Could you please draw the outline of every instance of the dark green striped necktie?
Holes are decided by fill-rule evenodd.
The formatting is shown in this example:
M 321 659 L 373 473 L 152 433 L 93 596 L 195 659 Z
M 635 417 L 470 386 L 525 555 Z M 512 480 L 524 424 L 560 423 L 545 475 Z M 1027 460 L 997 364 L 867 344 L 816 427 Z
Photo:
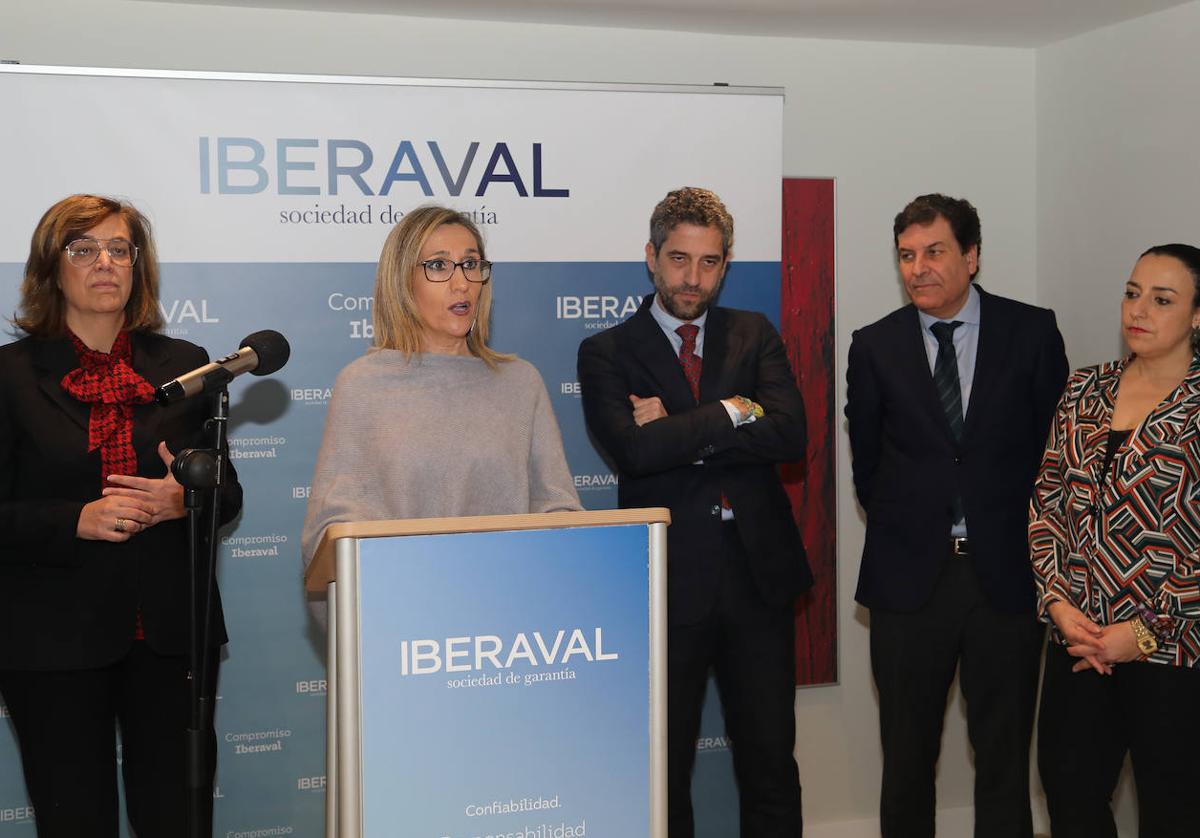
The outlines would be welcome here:
M 933 378 L 942 406 L 956 442 L 961 442 L 964 424 L 961 387 L 958 371 L 957 359 L 953 341 L 954 330 L 964 324 L 960 321 L 934 323 L 929 327 L 938 342 L 938 349 L 935 361 Z M 955 523 L 963 521 L 965 516 L 961 497 L 956 492 L 952 502 L 952 509 Z

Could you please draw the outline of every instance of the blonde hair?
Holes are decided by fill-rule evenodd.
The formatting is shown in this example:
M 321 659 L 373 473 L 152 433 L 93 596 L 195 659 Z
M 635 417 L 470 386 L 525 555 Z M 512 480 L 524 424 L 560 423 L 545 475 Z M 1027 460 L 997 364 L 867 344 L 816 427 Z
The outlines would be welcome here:
M 478 229 L 468 216 L 456 210 L 439 206 L 424 206 L 409 212 L 391 231 L 385 241 L 378 264 L 374 294 L 374 347 L 399 350 L 409 357 L 422 352 L 422 333 L 425 325 L 418 312 L 413 285 L 418 280 L 420 252 L 432 234 L 442 226 L 459 225 L 474 236 L 481 260 L 486 258 L 483 241 Z M 495 352 L 487 344 L 492 298 L 492 285 L 490 281 L 482 285 L 477 305 L 477 317 L 466 338 L 468 351 L 494 369 L 499 362 L 512 360 L 514 356 Z
M 13 319 L 14 324 L 28 334 L 39 337 L 59 337 L 66 334 L 65 300 L 58 282 L 64 247 L 114 214 L 121 217 L 128 226 L 132 243 L 138 248 L 138 257 L 132 269 L 132 289 L 125 307 L 124 329 L 155 332 L 163 326 L 163 319 L 158 303 L 159 268 L 149 220 L 129 203 L 108 197 L 79 194 L 62 199 L 43 214 L 31 238 L 30 251 L 25 267 L 18 313 Z

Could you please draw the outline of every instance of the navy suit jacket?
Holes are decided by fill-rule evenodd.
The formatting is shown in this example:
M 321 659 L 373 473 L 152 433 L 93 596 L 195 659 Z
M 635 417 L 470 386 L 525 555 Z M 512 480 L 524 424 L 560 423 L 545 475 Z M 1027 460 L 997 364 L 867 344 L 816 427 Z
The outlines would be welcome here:
M 121 658 L 131 646 L 139 611 L 147 645 L 160 654 L 186 654 L 188 643 L 188 554 L 185 519 L 164 521 L 121 543 L 76 538 L 76 528 L 82 506 L 101 497 L 100 451 L 87 452 L 90 406 L 73 398 L 59 386 L 64 375 L 79 365 L 70 340 L 26 338 L 0 348 L 0 668 L 50 670 L 97 668 Z M 152 403 L 134 406 L 133 441 L 141 477 L 161 478 L 167 473 L 156 447 L 163 439 L 174 454 L 187 447 L 207 447 L 203 426 L 210 407 L 206 399 L 192 399 L 163 408 Z M 203 348 L 158 334 L 132 333 L 132 368 L 156 386 L 207 362 Z M 232 466 L 222 499 L 222 520 L 230 520 L 241 508 L 241 490 Z M 218 643 L 226 639 L 219 602 L 214 629 Z
M 866 513 L 867 526 L 856 599 L 866 607 L 902 611 L 917 610 L 930 599 L 948 546 L 955 492 L 963 500 L 973 563 L 985 594 L 996 608 L 1009 612 L 1034 612 L 1036 602 L 1027 533 L 1029 499 L 1055 408 L 1069 369 L 1053 312 L 987 293 L 981 287 L 980 333 L 972 388 L 961 441 L 955 442 L 934 385 L 916 308 L 911 304 L 854 333 L 849 353 L 846 407 L 856 493 Z
M 705 330 L 699 405 L 693 398 L 674 349 L 649 310 L 654 295 L 648 295 L 637 313 L 621 324 L 585 340 L 579 348 L 578 371 L 587 426 L 619 475 L 619 504 L 622 508 L 668 507 L 673 515 L 668 532 L 668 597 L 670 622 L 681 625 L 701 619 L 714 603 L 719 585 L 722 558 L 721 497 L 723 491 L 734 513 L 756 586 L 766 603 L 785 607 L 813 583 L 790 504 L 777 472 L 777 464 L 804 459 L 806 431 L 803 403 L 778 334 L 762 314 L 716 307 L 709 309 Z M 735 427 L 720 400 L 739 394 L 760 403 L 766 414 L 753 423 Z M 660 398 L 669 416 L 639 427 L 634 421 L 629 395 Z

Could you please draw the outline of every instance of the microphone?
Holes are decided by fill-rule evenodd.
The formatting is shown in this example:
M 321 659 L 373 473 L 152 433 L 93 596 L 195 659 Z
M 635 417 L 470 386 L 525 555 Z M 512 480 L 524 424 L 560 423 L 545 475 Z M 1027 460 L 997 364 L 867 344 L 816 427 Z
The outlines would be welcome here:
M 261 376 L 271 374 L 282 368 L 290 358 L 290 347 L 284 335 L 272 330 L 264 330 L 249 335 L 241 343 L 238 351 L 197 368 L 158 387 L 155 394 L 157 402 L 161 405 L 177 402 L 226 385 L 235 377 L 246 372 Z

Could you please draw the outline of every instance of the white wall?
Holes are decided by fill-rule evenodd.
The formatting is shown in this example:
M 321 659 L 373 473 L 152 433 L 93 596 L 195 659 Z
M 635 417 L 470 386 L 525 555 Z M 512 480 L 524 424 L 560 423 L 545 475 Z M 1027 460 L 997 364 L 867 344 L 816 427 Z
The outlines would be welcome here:
M 1081 366 L 1115 358 L 1120 354 L 1119 303 L 1123 286 L 1138 255 L 1149 246 L 1169 242 L 1200 243 L 1200 3 L 1191 3 L 1039 49 L 1036 56 L 1037 99 L 1038 269 L 1040 302 L 1057 310 L 1072 363 Z
M 0 10 L 0 57 L 35 64 L 412 76 L 683 83 L 781 86 L 786 89 L 784 173 L 793 176 L 837 177 L 837 404 L 844 403 L 844 359 L 852 330 L 884 315 L 903 301 L 892 257 L 891 218 L 915 194 L 936 190 L 969 197 L 981 210 L 984 233 L 982 281 L 992 290 L 1032 302 L 1035 297 L 1035 55 L 1029 50 L 742 37 L 552 26 L 508 25 L 361 15 L 307 13 L 110 0 L 101 6 L 81 0 L 5 0 Z M 875 700 L 869 672 L 865 621 L 852 600 L 864 528 L 852 492 L 845 434 L 838 432 L 839 578 L 820 582 L 838 585 L 841 685 L 798 692 L 798 749 L 809 836 L 844 838 L 877 834 L 879 756 Z M 940 771 L 939 804 L 947 810 L 945 834 L 967 834 L 972 777 L 961 707 L 956 701 L 949 715 Z M 704 131 L 703 124 L 680 126 L 681 149 L 690 132 Z M 151 116 L 131 130 L 154 130 Z M 631 259 L 644 243 L 629 242 Z M 87 122 L 82 116 L 79 135 L 86 138 Z
M 1200 246 L 1200 49 L 1200 1 L 1079 36 L 1036 51 L 1038 236 L 1037 267 L 1039 303 L 1055 308 L 1073 367 L 1094 364 L 1124 353 L 1119 330 L 1119 306 L 1123 284 L 1139 254 L 1151 245 L 1177 241 Z M 1136 834 L 1136 808 L 1127 767 L 1117 804 L 1118 824 L 1124 836 Z

